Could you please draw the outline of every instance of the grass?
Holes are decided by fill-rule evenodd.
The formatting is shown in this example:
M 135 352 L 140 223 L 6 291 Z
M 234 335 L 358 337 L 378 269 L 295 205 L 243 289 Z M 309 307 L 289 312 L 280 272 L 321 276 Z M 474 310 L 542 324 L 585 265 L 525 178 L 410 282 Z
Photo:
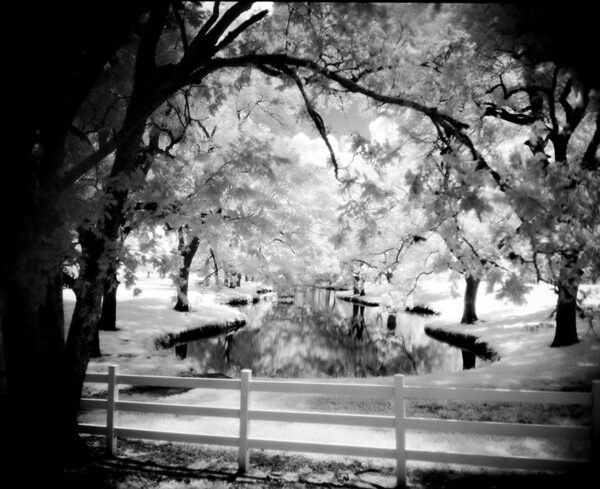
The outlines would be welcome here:
M 590 406 L 572 405 L 554 405 L 530 403 L 484 402 L 454 401 L 406 400 L 406 416 L 413 417 L 479 421 L 531 424 L 574 424 L 586 426 L 592 426 L 592 415 Z M 394 415 L 392 400 L 342 397 L 338 396 L 314 396 L 307 402 L 307 409 L 315 411 L 328 411 L 342 413 L 365 413 L 383 415 Z
M 369 461 L 353 459 L 317 459 L 300 455 L 275 453 L 255 450 L 250 454 L 250 470 L 245 475 L 237 474 L 236 449 L 215 448 L 181 443 L 151 442 L 120 439 L 117 455 L 111 458 L 104 454 L 104 438 L 90 435 L 85 437 L 93 461 L 83 469 L 66 471 L 61 482 L 62 488 L 111 489 L 182 489 L 335 488 L 340 487 L 368 489 L 391 488 L 395 486 L 395 474 L 393 462 L 373 465 Z M 592 488 L 592 473 L 585 470 L 574 473 L 555 474 L 514 470 L 489 470 L 478 468 L 408 462 L 409 487 L 423 489 L 485 488 L 506 489 L 561 489 L 565 487 Z
M 64 487 L 84 487 L 92 489 L 120 489 L 131 488 L 178 489 L 341 488 L 379 489 L 395 487 L 395 468 L 393 460 L 357 459 L 338 456 L 330 457 L 256 450 L 251 450 L 249 471 L 245 475 L 238 474 L 237 450 L 233 448 L 219 448 L 199 445 L 119 439 L 116 457 L 105 456 L 103 437 L 87 435 L 85 439 L 92 452 L 92 463 L 82 470 L 65 473 Z M 587 470 L 579 473 L 549 473 L 408 462 L 409 487 L 422 489 L 461 488 L 531 489 L 535 488 L 556 489 L 571 486 L 584 489 Z M 407 400 L 407 416 L 416 417 L 535 424 L 591 425 L 591 408 L 582 406 L 531 404 L 516 403 Z M 392 415 L 391 401 L 337 396 L 315 396 L 307 398 L 299 409 L 345 413 L 362 412 L 384 415 Z M 574 457 L 585 457 L 590 445 L 583 439 L 569 448 Z

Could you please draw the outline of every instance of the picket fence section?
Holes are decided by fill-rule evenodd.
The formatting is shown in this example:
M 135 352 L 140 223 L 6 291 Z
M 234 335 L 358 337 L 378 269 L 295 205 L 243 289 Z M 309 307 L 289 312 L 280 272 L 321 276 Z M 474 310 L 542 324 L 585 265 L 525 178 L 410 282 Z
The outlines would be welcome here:
M 108 387 L 107 399 L 81 399 L 81 409 L 106 409 L 106 425 L 79 424 L 81 433 L 106 435 L 108 453 L 114 454 L 117 447 L 117 437 L 193 443 L 239 447 L 238 461 L 240 472 L 248 470 L 249 449 L 259 449 L 329 454 L 396 459 L 398 487 L 406 486 L 406 461 L 410 460 L 518 469 L 564 471 L 598 460 L 600 453 L 600 381 L 594 381 L 591 393 L 405 386 L 403 375 L 395 375 L 393 385 L 379 385 L 293 381 L 252 380 L 250 370 L 242 370 L 240 379 L 219 379 L 132 375 L 117 374 L 117 366 L 109 366 L 108 374 L 88 373 L 85 382 L 107 383 Z M 405 416 L 405 402 L 413 399 L 582 405 L 592 407 L 592 427 L 464 421 L 409 417 Z M 590 440 L 592 448 L 591 459 L 541 458 L 414 450 L 406 450 L 405 445 L 406 430 L 530 437 Z M 248 426 L 252 420 L 386 428 L 395 429 L 396 448 L 332 444 L 252 438 L 248 438 Z M 261 410 L 249 409 L 249 396 L 251 392 L 303 393 L 394 399 L 394 416 Z M 221 436 L 136 429 L 117 426 L 117 413 L 126 411 L 233 418 L 239 419 L 239 436 Z M 119 385 L 189 388 L 225 389 L 240 391 L 240 406 L 236 408 L 126 401 L 118 400 Z

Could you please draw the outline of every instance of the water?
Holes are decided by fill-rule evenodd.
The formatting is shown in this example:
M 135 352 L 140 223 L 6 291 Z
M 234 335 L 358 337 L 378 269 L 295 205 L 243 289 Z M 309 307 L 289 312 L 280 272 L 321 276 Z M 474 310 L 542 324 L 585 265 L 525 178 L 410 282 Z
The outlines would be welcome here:
M 397 313 L 395 324 L 383 308 L 358 305 L 336 299 L 334 291 L 312 288 L 296 292 L 293 305 L 266 301 L 241 308 L 248 317 L 247 325 L 235 332 L 176 345 L 175 352 L 181 358 L 193 358 L 197 364 L 197 371 L 205 373 L 220 373 L 230 376 L 238 376 L 241 369 L 251 369 L 254 376 L 292 378 L 313 377 L 356 377 L 387 376 L 399 373 L 411 375 L 455 371 L 474 367 L 476 361 L 473 355 L 433 339 L 425 334 L 424 329 L 427 317 L 405 313 Z

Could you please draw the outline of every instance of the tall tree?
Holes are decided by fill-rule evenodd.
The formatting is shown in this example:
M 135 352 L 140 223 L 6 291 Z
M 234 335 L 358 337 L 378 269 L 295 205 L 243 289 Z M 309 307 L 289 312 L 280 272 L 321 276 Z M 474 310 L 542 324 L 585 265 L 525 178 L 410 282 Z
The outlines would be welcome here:
M 592 39 L 593 25 L 579 12 L 566 12 L 534 6 L 494 6 L 486 10 L 479 9 L 469 10 L 469 19 L 482 14 L 488 16 L 488 24 L 498 35 L 493 43 L 487 30 L 485 38 L 477 27 L 470 25 L 471 36 L 485 52 L 493 53 L 496 63 L 480 59 L 481 79 L 474 89 L 475 99 L 482 110 L 484 128 L 490 134 L 499 130 L 511 131 L 513 145 L 519 140 L 525 144 L 510 156 L 509 164 L 500 165 L 485 160 L 480 152 L 478 168 L 489 172 L 521 220 L 517 233 L 528 238 L 530 250 L 526 257 L 512 251 L 514 259 L 533 264 L 540 280 L 553 284 L 557 290 L 556 331 L 552 346 L 564 346 L 578 342 L 576 322 L 578 285 L 586 272 L 592 278 L 598 276 L 598 213 L 594 211 L 600 204 L 598 189 L 600 158 L 598 151 L 600 140 L 600 118 L 597 95 L 600 84 L 600 73 L 597 63 L 586 62 L 584 54 Z M 576 33 L 566 38 L 558 35 L 558 29 L 574 22 L 579 26 Z

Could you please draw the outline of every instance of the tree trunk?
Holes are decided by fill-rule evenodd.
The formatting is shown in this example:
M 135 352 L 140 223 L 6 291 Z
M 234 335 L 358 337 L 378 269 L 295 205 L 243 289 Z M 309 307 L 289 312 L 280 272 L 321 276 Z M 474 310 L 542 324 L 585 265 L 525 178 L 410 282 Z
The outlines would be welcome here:
M 213 261 L 214 270 L 215 284 L 218 287 L 220 283 L 219 278 L 219 270 L 215 254 L 212 248 L 210 250 L 210 255 Z
M 99 330 L 100 332 L 99 324 L 95 329 L 93 336 L 90 355 L 90 358 L 101 358 L 102 355 L 100 345 L 100 335 Z
M 177 287 L 177 300 L 175 305 L 174 310 L 181 312 L 188 312 L 189 310 L 188 294 L 189 272 L 189 268 L 182 266 L 179 270 L 178 280 Z
M 576 316 L 577 318 L 577 303 L 576 301 L 580 278 L 582 273 L 577 266 L 577 257 L 569 257 L 561 268 L 557 285 L 558 293 L 556 312 L 556 323 L 555 334 L 551 347 L 568 346 L 578 342 L 577 327 Z
M 188 292 L 189 278 L 189 273 L 192 262 L 200 243 L 198 236 L 194 236 L 189 244 L 185 246 L 185 241 L 183 228 L 180 227 L 178 231 L 179 233 L 179 251 L 183 260 L 182 265 L 179 270 L 178 282 L 177 286 L 178 290 L 177 301 L 174 310 L 182 312 L 188 312 L 189 310 Z
M 117 298 L 117 290 L 120 283 L 117 277 L 115 267 L 111 266 L 107 272 L 107 277 L 104 284 L 102 307 L 102 311 L 98 327 L 99 330 L 108 331 L 117 331 L 116 322 Z
M 10 207 L 4 205 L 4 226 L 9 230 L 0 241 L 0 326 L 2 330 L 2 362 L 6 381 L 0 394 L 0 443 L 4 449 L 2 463 L 3 470 L 2 479 L 9 481 L 12 471 L 21 480 L 25 475 L 31 485 L 42 487 L 51 483 L 53 477 L 65 463 L 85 454 L 78 441 L 76 418 L 70 418 L 67 411 L 68 371 L 65 367 L 65 340 L 62 286 L 63 267 L 62 258 L 68 250 L 61 243 L 69 243 L 68 231 L 58 213 L 54 194 L 41 191 L 34 196 L 32 188 L 18 180 L 8 180 L 17 188 L 8 194 L 12 199 Z M 26 169 L 31 167 L 19 160 L 15 165 Z M 51 162 L 43 160 L 39 166 L 51 166 Z M 31 460 L 35 460 L 36 471 L 31 471 Z
M 79 233 L 82 250 L 80 265 L 80 275 L 75 286 L 76 302 L 67 339 L 65 364 L 69 373 L 69 397 L 71 414 L 76 420 L 79 409 L 79 400 L 83 386 L 83 381 L 98 333 L 98 324 L 101 312 L 102 296 L 104 289 L 105 277 L 101 267 L 102 259 L 105 255 L 105 238 L 92 228 L 88 229 L 80 228 Z
M 86 458 L 86 449 L 78 438 L 77 420 L 69 409 L 69 369 L 64 362 L 64 330 L 61 276 L 63 272 L 57 267 L 55 277 L 39 276 L 40 284 L 45 283 L 46 294 L 41 301 L 34 297 L 31 290 L 12 287 L 2 293 L 2 334 L 4 347 L 6 375 L 6 392 L 1 395 L 1 442 L 4 447 L 3 466 L 8 472 L 13 471 L 19 477 L 26 477 L 30 483 L 33 479 L 40 488 L 38 477 L 47 482 L 57 475 L 61 467 Z M 31 460 L 36 460 L 36 472 L 31 474 Z M 3 478 L 9 476 L 4 471 Z
M 354 295 L 364 296 L 365 295 L 364 286 L 364 281 L 361 276 L 355 275 L 353 277 L 353 291 Z
M 474 324 L 478 319 L 476 312 L 476 301 L 478 289 L 481 280 L 469 275 L 465 275 L 466 285 L 464 300 L 463 313 L 461 321 L 462 324 Z

